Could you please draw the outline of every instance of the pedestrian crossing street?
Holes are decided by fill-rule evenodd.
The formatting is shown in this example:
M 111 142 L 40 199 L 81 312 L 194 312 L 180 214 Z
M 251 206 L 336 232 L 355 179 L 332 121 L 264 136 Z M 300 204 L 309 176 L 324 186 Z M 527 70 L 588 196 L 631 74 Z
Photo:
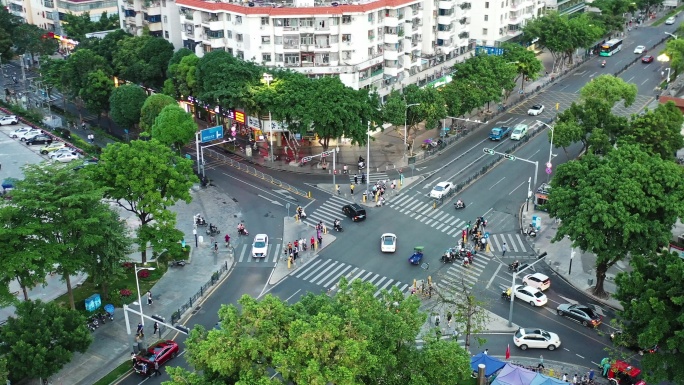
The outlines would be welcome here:
M 347 219 L 346 215 L 342 212 L 342 207 L 352 202 L 350 202 L 338 196 L 331 196 L 320 206 L 311 212 L 304 210 L 307 216 L 302 222 L 315 227 L 321 220 L 329 230 L 332 230 L 332 225 L 335 218 L 339 219 L 343 224 L 345 219 Z
M 271 265 L 278 261 L 279 256 L 284 256 L 282 249 L 283 245 L 279 243 L 275 244 L 269 244 L 268 253 L 267 257 L 263 258 L 254 258 L 251 254 L 251 237 L 242 237 L 248 243 L 234 245 L 234 260 L 239 263 L 250 263 L 267 264 Z
M 369 178 L 371 185 L 379 181 L 392 181 L 386 172 L 382 172 L 380 173 L 370 173 Z M 357 176 L 357 180 L 358 184 L 357 189 L 365 191 L 365 185 L 363 189 L 360 188 L 361 183 L 361 173 L 357 173 L 349 172 L 350 185 L 355 182 L 354 177 Z M 365 172 L 362 174 L 365 175 Z
M 391 290 L 392 287 L 396 287 L 403 293 L 409 293 L 409 285 L 393 279 L 338 261 L 327 259 L 318 258 L 300 267 L 290 275 L 295 277 L 322 287 L 329 291 L 334 290 L 342 276 L 346 277 L 349 282 L 358 279 L 364 282 L 369 282 L 376 286 L 377 290 L 374 294 L 375 297 L 379 296 L 382 290 Z

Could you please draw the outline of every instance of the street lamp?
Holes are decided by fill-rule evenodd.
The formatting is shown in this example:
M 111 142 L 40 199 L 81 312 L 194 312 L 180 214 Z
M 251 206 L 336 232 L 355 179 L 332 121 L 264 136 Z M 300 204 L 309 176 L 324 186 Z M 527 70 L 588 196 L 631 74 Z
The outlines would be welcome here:
M 537 120 L 537 122 L 549 128 L 551 132 L 551 136 L 549 154 L 548 162 L 546 166 L 550 168 L 552 158 L 553 154 L 552 155 L 553 145 L 554 131 L 554 127 L 551 126 L 541 121 Z M 547 172 L 547 181 L 548 183 L 550 177 L 550 173 Z M 537 187 L 536 185 L 535 188 Z
M 141 323 L 144 327 L 144 321 L 142 304 L 138 276 L 138 272 L 143 270 L 147 270 L 152 271 L 157 270 L 153 267 L 147 267 L 145 266 L 138 268 L 136 264 L 134 264 L 134 268 L 136 281 L 136 286 L 138 294 L 138 302 L 140 310 L 141 322 Z
M 270 159 L 272 163 L 274 161 L 273 148 L 273 134 L 272 117 L 270 107 L 269 110 L 269 149 Z M 263 73 L 263 80 L 267 83 L 267 87 L 271 88 L 270 87 L 270 83 L 273 79 L 272 75 L 267 73 Z
M 413 106 L 418 106 L 421 104 L 419 103 L 415 103 L 411 104 L 407 104 L 405 110 L 405 118 L 404 137 L 404 158 L 406 157 L 407 141 L 407 119 L 408 109 Z
M 670 36 L 674 38 L 675 40 L 679 37 L 675 34 L 673 34 L 669 32 L 664 32 L 665 34 Z
M 671 69 L 669 66 L 667 69 L 666 67 L 667 73 L 667 78 L 666 80 L 668 84 L 670 81 Z

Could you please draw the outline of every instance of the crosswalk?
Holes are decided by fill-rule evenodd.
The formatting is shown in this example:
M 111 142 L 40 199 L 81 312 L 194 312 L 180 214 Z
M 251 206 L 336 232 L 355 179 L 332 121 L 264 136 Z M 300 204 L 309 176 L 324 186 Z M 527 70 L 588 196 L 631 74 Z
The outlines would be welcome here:
M 330 196 L 321 206 L 310 212 L 305 210 L 307 217 L 302 221 L 309 225 L 314 226 L 321 221 L 331 230 L 333 222 L 336 218 L 342 221 L 347 218 L 342 211 L 342 207 L 352 202 L 350 202 L 338 196 Z
M 234 260 L 239 263 L 246 263 L 267 264 L 271 266 L 277 262 L 279 257 L 283 255 L 282 249 L 283 245 L 279 243 L 269 244 L 267 256 L 263 258 L 254 258 L 251 254 L 251 244 L 248 237 L 244 237 L 242 238 L 247 239 L 246 244 L 240 244 L 234 245 Z
M 393 287 L 397 287 L 402 293 L 408 293 L 409 285 L 393 279 L 335 260 L 318 258 L 298 268 L 292 275 L 295 277 L 322 287 L 330 291 L 335 289 L 340 279 L 344 276 L 350 283 L 354 280 L 359 279 L 364 282 L 369 282 L 376 286 L 377 290 L 374 294 L 375 297 L 379 296 L 382 290 L 389 290 Z
M 388 174 L 384 172 L 378 173 L 371 173 L 368 177 L 371 184 L 373 184 L 379 181 L 391 181 L 391 180 Z M 350 184 L 357 182 L 360 184 L 362 179 L 361 175 L 362 173 L 349 173 Z M 355 181 L 355 175 L 357 179 Z M 365 175 L 365 172 L 362 174 Z

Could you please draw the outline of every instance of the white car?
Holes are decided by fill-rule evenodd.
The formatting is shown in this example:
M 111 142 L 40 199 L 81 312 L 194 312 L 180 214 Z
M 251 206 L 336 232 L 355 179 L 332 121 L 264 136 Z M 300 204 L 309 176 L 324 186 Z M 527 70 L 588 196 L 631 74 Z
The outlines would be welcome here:
M 675 17 L 669 17 L 665 22 L 666 25 L 673 25 L 675 22 Z
M 528 111 L 527 114 L 529 115 L 536 116 L 541 114 L 544 110 L 544 105 L 540 104 L 535 104 L 537 105 L 533 105 Z
M 268 251 L 268 236 L 265 234 L 257 234 L 254 238 L 251 255 L 255 258 L 263 258 L 267 257 Z
M 434 187 L 430 193 L 430 198 L 433 198 L 440 199 L 448 195 L 452 188 L 453 187 L 451 182 L 441 182 L 434 186 Z
M 524 124 L 519 124 L 515 126 L 511 135 L 511 140 L 519 140 L 523 139 L 526 135 L 528 130 L 528 126 Z
M 559 347 L 561 343 L 559 336 L 555 333 L 544 331 L 546 330 L 531 328 L 521 328 L 516 331 L 513 337 L 514 344 L 523 350 L 527 350 L 529 348 L 536 348 L 547 349 L 552 351 Z
M 55 157 L 50 158 L 56 162 L 67 163 L 80 158 L 79 154 L 76 152 L 71 152 L 67 153 L 63 153 Z
M 381 252 L 386 253 L 394 253 L 396 250 L 397 241 L 397 237 L 395 234 L 391 233 L 384 233 L 381 237 Z
M 26 140 L 43 133 L 42 129 L 32 128 L 31 129 L 20 134 L 16 137 L 21 141 L 26 141 Z
M 542 292 L 542 291 L 534 287 L 519 285 L 514 286 L 514 293 L 515 297 L 523 301 L 528 303 L 533 306 L 542 306 L 546 304 L 548 300 L 546 296 Z
M 645 52 L 646 48 L 646 47 L 642 45 L 638 45 L 634 50 L 634 54 L 643 54 Z
M 542 291 L 547 290 L 550 286 L 550 281 L 549 277 L 543 274 L 539 273 L 533 273 L 535 274 L 526 275 L 522 281 L 524 285 L 533 287 L 538 289 Z
M 3 115 L 5 116 L 0 116 L 0 126 L 5 125 L 9 125 L 18 124 L 19 121 L 16 115 Z
M 50 159 L 53 159 L 63 154 L 66 154 L 74 152 L 75 151 L 71 148 L 67 147 L 62 147 L 50 153 L 49 156 Z
M 28 127 L 22 127 L 20 128 L 13 130 L 15 131 L 10 132 L 9 136 L 12 138 L 17 138 L 25 133 L 33 129 L 34 128 Z

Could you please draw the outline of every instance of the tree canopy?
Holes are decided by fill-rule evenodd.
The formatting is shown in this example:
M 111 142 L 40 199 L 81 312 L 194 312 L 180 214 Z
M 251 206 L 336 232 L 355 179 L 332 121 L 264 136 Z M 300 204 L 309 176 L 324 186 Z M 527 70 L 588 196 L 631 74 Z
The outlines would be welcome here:
M 141 111 L 147 97 L 145 92 L 140 86 L 128 84 L 115 88 L 112 92 L 110 98 L 110 117 L 119 125 L 128 128 L 132 128 L 140 122 L 141 116 Z
M 147 97 L 141 109 L 140 124 L 140 129 L 144 131 L 150 131 L 155 122 L 155 120 L 161 111 L 168 105 L 177 105 L 177 101 L 173 97 L 163 94 L 154 94 Z
M 617 148 L 603 156 L 587 154 L 578 159 L 558 166 L 556 175 L 551 181 L 551 191 L 546 206 L 551 216 L 562 220 L 553 241 L 558 241 L 568 236 L 574 246 L 597 256 L 595 295 L 605 296 L 603 285 L 607 269 L 628 255 L 645 255 L 654 252 L 668 243 L 673 225 L 684 212 L 684 172 L 676 163 L 649 154 L 638 145 L 619 143 Z
M 152 138 L 158 140 L 159 142 L 168 146 L 173 146 L 180 154 L 182 147 L 190 142 L 194 138 L 197 131 L 197 125 L 194 120 L 192 115 L 186 112 L 180 107 L 174 103 L 163 108 L 155 120 L 155 122 L 151 129 Z
M 166 78 L 166 73 L 169 61 L 173 54 L 173 45 L 165 39 L 148 35 L 143 35 L 124 38 L 118 42 L 116 52 L 113 58 L 113 65 L 119 75 L 128 81 L 146 86 L 152 88 L 161 88 Z
M 190 384 L 194 385 L 214 383 L 259 384 L 287 383 L 321 385 L 332 383 L 374 383 L 422 385 L 438 383 L 460 383 L 470 374 L 469 355 L 454 341 L 428 337 L 423 350 L 415 348 L 414 340 L 426 316 L 417 310 L 420 304 L 416 296 L 405 297 L 395 287 L 391 292 L 383 291 L 379 299 L 372 296 L 378 288 L 358 280 L 349 284 L 343 279 L 335 296 L 308 294 L 295 304 L 289 305 L 271 294 L 258 301 L 244 295 L 237 305 L 224 305 L 219 312 L 221 329 L 207 331 L 199 325 L 192 331 L 186 342 L 188 360 L 197 371 L 192 373 L 180 368 L 170 368 L 171 384 Z M 277 368 L 278 376 L 271 378 L 270 368 Z
M 516 68 L 516 71 L 521 82 L 521 88 L 524 88 L 525 81 L 528 80 L 532 81 L 537 79 L 540 76 L 544 69 L 543 64 L 540 59 L 538 59 L 535 52 L 519 44 L 511 43 L 502 43 L 503 53 L 503 57 L 506 62 L 514 64 Z
M 121 143 L 110 144 L 103 149 L 98 167 L 93 170 L 94 176 L 106 189 L 105 196 L 115 200 L 119 206 L 135 215 L 140 222 L 137 232 L 137 243 L 142 255 L 142 264 L 147 261 L 147 247 L 150 243 L 154 251 L 161 252 L 182 239 L 182 233 L 175 229 L 176 219 L 175 213 L 167 209 L 179 201 L 191 202 L 189 190 L 198 180 L 192 169 L 192 161 L 179 156 L 167 146 L 154 139 L 149 141 L 134 140 L 127 144 Z
M 70 362 L 75 352 L 84 353 L 92 342 L 92 337 L 86 326 L 86 318 L 76 311 L 64 308 L 53 302 L 45 303 L 38 301 L 24 301 L 17 304 L 15 316 L 11 316 L 0 330 L 0 354 L 5 356 L 10 379 L 14 382 L 28 378 L 47 378 L 55 374 L 66 364 Z
M 639 347 L 659 346 L 659 352 L 641 357 L 640 367 L 649 383 L 658 383 L 665 381 L 672 383 L 684 383 L 684 368 L 681 364 L 684 359 L 684 338 L 681 331 L 684 330 L 684 294 L 681 283 L 684 279 L 684 261 L 675 253 L 665 252 L 661 254 L 633 255 L 630 263 L 632 271 L 618 274 L 616 278 L 617 290 L 615 296 L 623 306 L 623 310 L 619 312 L 620 319 L 624 320 L 623 333 L 634 336 Z
M 681 128 L 684 123 L 684 117 L 678 107 L 671 101 L 664 104 L 660 104 L 653 110 L 648 110 L 642 115 L 638 115 L 630 122 L 629 126 L 624 133 L 625 140 L 640 145 L 651 153 L 656 155 L 660 155 L 663 159 L 673 159 L 678 149 L 684 148 L 684 139 L 681 134 Z
M 80 42 L 86 40 L 86 34 L 96 32 L 119 29 L 119 15 L 115 13 L 109 16 L 106 11 L 102 13 L 97 21 L 92 20 L 89 12 L 84 12 L 80 15 L 76 15 L 71 13 L 65 13 L 62 20 L 62 26 L 68 37 Z

